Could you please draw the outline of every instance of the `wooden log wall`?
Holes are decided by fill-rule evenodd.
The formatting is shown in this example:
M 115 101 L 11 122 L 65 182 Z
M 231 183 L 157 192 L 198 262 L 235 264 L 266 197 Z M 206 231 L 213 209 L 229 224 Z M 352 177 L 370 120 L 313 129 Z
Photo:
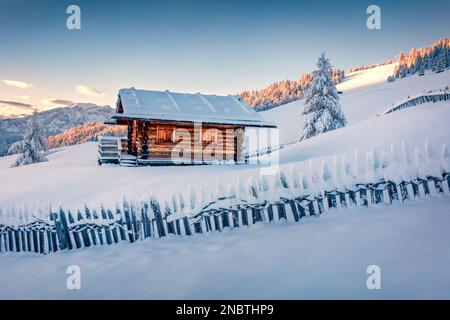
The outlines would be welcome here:
M 152 121 L 153 122 L 134 121 L 131 131 L 131 149 L 129 146 L 129 152 L 133 152 L 143 159 L 171 159 L 174 147 L 181 142 L 157 142 L 157 132 L 158 128 L 175 128 L 177 136 L 183 137 L 184 133 L 188 134 L 191 141 L 190 146 L 184 144 L 184 150 L 190 151 L 190 154 L 186 156 L 192 161 L 199 161 L 230 160 L 237 161 L 237 150 L 242 150 L 238 148 L 238 143 L 243 143 L 242 139 L 237 139 L 234 133 L 237 128 L 243 133 L 245 129 L 241 127 L 220 125 L 203 125 L 201 128 L 191 124 L 187 124 L 160 122 Z M 207 130 L 217 130 L 218 139 L 217 143 L 207 142 L 202 141 L 202 133 Z M 130 133 L 128 138 L 130 140 Z

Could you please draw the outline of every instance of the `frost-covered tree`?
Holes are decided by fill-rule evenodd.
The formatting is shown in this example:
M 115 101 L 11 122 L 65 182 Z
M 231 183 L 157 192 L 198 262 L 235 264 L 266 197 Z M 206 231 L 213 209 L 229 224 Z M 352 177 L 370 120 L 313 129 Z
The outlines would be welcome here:
M 23 142 L 22 140 L 14 143 L 8 148 L 7 154 L 9 155 L 13 155 L 18 154 L 23 152 Z
M 17 167 L 34 163 L 48 161 L 45 155 L 47 151 L 46 143 L 46 139 L 40 126 L 36 116 L 36 112 L 28 119 L 27 126 L 27 130 L 25 134 L 24 138 L 22 142 L 21 149 L 22 154 L 18 158 L 13 166 Z
M 442 72 L 446 69 L 447 65 L 446 56 L 446 51 L 444 47 L 439 53 L 436 58 L 435 61 L 434 72 L 438 73 Z
M 314 77 L 312 83 L 307 92 L 305 99 L 306 106 L 303 112 L 305 116 L 305 120 L 301 135 L 301 139 L 307 139 L 322 133 L 346 126 L 346 119 L 339 103 L 339 99 L 335 84 L 332 79 L 332 76 L 330 60 L 323 53 L 319 58 L 317 65 L 318 69 L 313 73 Z
M 418 49 L 413 48 L 409 54 L 401 53 L 398 58 L 398 65 L 395 69 L 393 76 L 388 78 L 388 82 L 399 78 L 403 78 L 409 75 L 419 73 L 419 75 L 424 75 L 427 70 L 431 70 L 437 73 L 445 71 L 446 69 L 450 67 L 450 39 L 446 38 L 438 41 L 432 45 Z

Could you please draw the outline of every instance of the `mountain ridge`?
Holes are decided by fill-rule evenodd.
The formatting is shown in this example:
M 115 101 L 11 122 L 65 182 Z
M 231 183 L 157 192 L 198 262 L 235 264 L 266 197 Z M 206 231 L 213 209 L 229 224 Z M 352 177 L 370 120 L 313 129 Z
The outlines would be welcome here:
M 49 110 L 38 112 L 36 116 L 41 123 L 44 133 L 47 137 L 59 134 L 71 128 L 81 125 L 93 122 L 104 122 L 112 113 L 114 109 L 109 106 L 98 106 L 92 103 L 78 103 L 65 107 L 61 107 Z M 0 119 L 0 155 L 6 155 L 9 147 L 15 142 L 22 140 L 26 128 L 27 122 L 30 116 L 24 116 L 26 117 Z

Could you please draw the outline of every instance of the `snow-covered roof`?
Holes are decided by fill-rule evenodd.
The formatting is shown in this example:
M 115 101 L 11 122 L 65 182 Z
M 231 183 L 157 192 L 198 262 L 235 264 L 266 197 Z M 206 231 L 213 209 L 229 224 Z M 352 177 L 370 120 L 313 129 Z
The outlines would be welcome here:
M 169 121 L 194 122 L 264 127 L 276 127 L 275 123 L 269 122 L 248 105 L 238 96 L 224 96 L 196 94 L 180 93 L 165 91 L 150 91 L 131 88 L 119 89 L 119 99 L 116 111 L 111 118 L 116 119 L 126 118 Z

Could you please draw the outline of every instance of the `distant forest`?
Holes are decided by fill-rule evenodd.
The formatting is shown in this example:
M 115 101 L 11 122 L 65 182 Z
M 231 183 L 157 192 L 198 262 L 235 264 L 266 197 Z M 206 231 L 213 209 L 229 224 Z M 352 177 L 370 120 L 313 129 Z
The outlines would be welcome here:
M 422 75 L 428 70 L 438 73 L 450 68 L 450 39 L 444 38 L 431 45 L 424 48 L 414 48 L 410 50 L 409 54 L 399 53 L 397 60 L 388 60 L 382 63 L 352 68 L 346 72 L 348 73 L 365 70 L 398 62 L 394 74 L 387 79 L 389 81 L 394 81 L 399 78 L 403 78 L 409 75 L 417 74 Z M 303 98 L 312 80 L 312 74 L 304 74 L 297 80 L 285 80 L 274 83 L 265 88 L 259 90 L 245 91 L 239 94 L 243 100 L 258 111 L 268 110 L 287 103 Z M 333 72 L 333 79 L 336 85 L 343 81 L 345 77 L 345 72 L 336 68 Z
M 410 75 L 417 74 L 420 76 L 424 75 L 427 70 L 437 73 L 443 72 L 450 67 L 450 39 L 446 38 L 438 41 L 432 45 L 422 48 L 414 48 L 410 50 L 409 54 L 401 53 L 398 57 L 399 66 L 398 64 L 393 75 L 389 77 L 388 81 L 395 81 L 395 79 L 404 78 Z
M 259 90 L 245 91 L 240 94 L 241 98 L 247 103 L 258 111 L 268 110 L 281 105 L 303 98 L 312 80 L 313 76 L 311 73 L 302 75 L 298 81 L 294 80 L 287 80 L 276 82 L 263 89 Z M 336 68 L 333 72 L 333 79 L 336 84 L 340 83 L 344 79 L 345 75 L 344 71 Z

